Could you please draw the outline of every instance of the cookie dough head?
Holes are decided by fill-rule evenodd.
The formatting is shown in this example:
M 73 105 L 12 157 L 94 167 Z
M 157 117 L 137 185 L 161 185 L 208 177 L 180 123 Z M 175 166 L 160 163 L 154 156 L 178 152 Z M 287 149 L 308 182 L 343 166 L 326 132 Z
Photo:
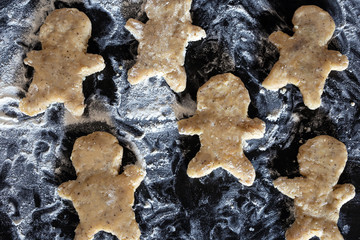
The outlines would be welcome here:
M 74 167 L 78 176 L 85 175 L 89 173 L 94 174 L 94 172 L 106 172 L 114 175 L 118 175 L 118 172 L 121 165 L 123 152 L 123 148 L 119 145 L 117 139 L 112 135 L 108 133 L 102 132 L 95 132 L 91 134 L 83 137 L 78 138 L 75 142 L 71 158 Z
M 328 136 L 319 136 L 309 140 L 303 145 L 299 148 L 298 161 L 300 169 L 300 173 L 305 177 L 315 179 L 324 184 L 328 184 L 328 186 L 334 186 L 337 182 L 341 174 L 344 169 L 347 159 L 347 153 L 346 146 L 341 142 L 332 137 Z
M 40 40 L 42 44 L 43 49 L 55 48 L 68 48 L 79 51 L 86 52 L 87 47 L 87 43 L 90 37 L 91 33 L 91 23 L 88 17 L 84 13 L 72 8 L 73 9 L 59 9 L 54 11 L 46 18 L 45 22 L 40 29 Z
M 301 36 L 322 46 L 328 43 L 332 36 L 335 30 L 335 24 L 332 18 L 329 13 L 314 5 L 308 6 L 303 6 L 297 9 L 295 13 L 292 20 L 294 27 L 295 36 Z
M 211 114 L 215 115 L 218 117 L 233 117 L 244 116 L 244 118 L 247 118 L 247 113 L 250 102 L 250 98 L 247 90 L 242 82 L 238 78 L 231 74 L 225 74 L 221 75 L 218 75 L 211 78 L 211 81 L 208 81 L 204 87 L 201 87 L 197 95 L 198 105 L 198 111 L 205 111 L 214 109 L 218 109 L 220 111 L 211 111 Z M 232 91 L 228 91 L 231 87 Z
M 190 12 L 191 4 L 192 0 L 148 0 L 145 6 L 145 10 L 147 15 L 149 19 L 156 19 L 163 20 L 169 18 L 173 16 L 186 16 L 190 17 L 189 10 Z

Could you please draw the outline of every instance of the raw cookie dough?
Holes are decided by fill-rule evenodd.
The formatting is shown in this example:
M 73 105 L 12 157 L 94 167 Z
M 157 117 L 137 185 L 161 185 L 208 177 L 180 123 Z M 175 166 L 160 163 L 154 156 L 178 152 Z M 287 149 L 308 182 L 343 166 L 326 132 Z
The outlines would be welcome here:
M 103 132 L 95 132 L 91 134 L 77 139 L 74 145 L 71 158 L 77 174 L 77 179 L 73 181 L 69 181 L 62 184 L 58 187 L 58 192 L 61 197 L 71 200 L 80 217 L 80 222 L 75 231 L 75 239 L 78 240 L 92 239 L 96 233 L 103 230 L 116 236 L 120 239 L 139 239 L 140 235 L 140 231 L 138 225 L 135 220 L 135 215 L 132 209 L 134 201 L 134 192 L 140 184 L 145 175 L 145 171 L 137 165 L 129 165 L 125 167 L 123 174 L 118 174 L 121 165 L 123 149 L 118 143 L 117 139 L 110 134 Z
M 197 95 L 197 111 L 193 117 L 178 122 L 179 132 L 183 134 L 200 135 L 201 148 L 195 157 L 189 164 L 187 171 L 188 176 L 196 178 L 204 176 L 210 173 L 215 169 L 221 167 L 226 170 L 239 179 L 241 183 L 247 186 L 252 185 L 255 178 L 255 172 L 251 163 L 246 157 L 243 152 L 242 146 L 244 140 L 259 138 L 263 136 L 265 129 L 265 123 L 257 118 L 253 119 L 249 119 L 247 113 L 250 100 L 248 92 L 241 80 L 237 77 L 229 73 L 213 77 L 201 87 L 199 89 Z
M 186 86 L 186 73 L 184 68 L 185 50 L 189 41 L 197 41 L 206 36 L 205 31 L 199 27 L 192 25 L 190 11 L 192 0 L 147 0 L 145 7 L 145 11 L 149 19 L 146 24 L 134 19 L 129 19 L 124 27 L 130 31 L 139 42 L 137 62 L 128 72 L 128 81 L 132 84 L 136 84 L 148 78 L 156 75 L 163 76 L 172 90 L 176 92 L 180 92 L 184 90 Z
M 24 61 L 27 65 L 34 67 L 35 71 L 33 79 L 25 98 L 20 101 L 19 107 L 22 112 L 30 116 L 33 116 L 39 113 L 44 112 L 49 105 L 56 102 L 63 103 L 68 110 L 75 116 L 81 116 L 84 110 L 84 97 L 82 91 L 82 83 L 85 77 L 99 71 L 103 70 L 105 66 L 103 58 L 99 55 L 91 54 L 87 54 L 87 43 L 91 35 L 91 22 L 84 13 L 72 8 L 66 8 L 53 11 L 46 19 L 44 24 L 40 27 L 40 40 L 42 44 L 42 51 L 30 51 Z
M 341 206 L 350 200 L 355 196 L 355 189 L 353 185 L 349 184 L 336 185 L 341 174 L 344 169 L 347 159 L 347 151 L 345 145 L 341 142 L 330 136 L 318 136 L 308 141 L 299 148 L 298 159 L 300 173 L 304 176 L 291 179 L 282 176 L 274 181 L 274 186 L 281 192 L 294 200 L 295 210 L 295 221 L 286 233 L 286 239 L 289 240 L 309 239 L 316 235 L 323 240 L 337 240 L 343 238 L 338 228 L 337 223 Z
M 296 10 L 292 20 L 294 27 L 294 35 L 291 37 L 281 31 L 275 32 L 270 35 L 269 40 L 280 50 L 280 58 L 262 84 L 266 89 L 275 90 L 281 88 L 290 83 L 298 87 L 303 97 L 304 104 L 310 109 L 315 109 L 319 107 L 321 103 L 321 97 L 326 79 L 331 70 L 341 71 L 346 69 L 348 65 L 348 60 L 346 56 L 340 54 L 338 51 L 328 50 L 327 45 L 333 34 L 335 29 L 335 24 L 332 18 L 327 12 L 316 6 L 311 5 L 309 6 L 303 6 Z

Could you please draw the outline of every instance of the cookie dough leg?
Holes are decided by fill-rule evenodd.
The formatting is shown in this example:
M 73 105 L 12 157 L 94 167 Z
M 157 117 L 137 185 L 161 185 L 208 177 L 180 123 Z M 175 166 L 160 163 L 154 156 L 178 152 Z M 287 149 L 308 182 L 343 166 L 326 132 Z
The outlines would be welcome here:
M 139 238 L 141 234 L 139 227 L 136 221 L 134 220 L 132 220 L 129 228 L 130 230 L 133 234 L 133 239 L 139 239 Z M 134 218 L 135 220 L 135 215 Z
M 124 226 L 112 226 L 111 229 L 106 229 L 106 232 L 108 232 L 119 238 L 117 239 L 139 239 L 139 238 L 141 234 L 139 227 L 136 221 L 135 220 L 131 220 L 130 225 Z M 132 217 L 135 219 L 135 216 Z
M 185 90 L 186 84 L 186 75 L 185 68 L 181 66 L 176 70 L 166 74 L 164 77 L 166 81 L 172 90 L 176 92 L 181 92 Z
M 190 162 L 187 169 L 187 175 L 192 178 L 199 178 L 209 174 L 215 169 L 219 167 L 220 166 L 214 163 L 214 162 L 210 160 L 211 158 L 210 154 L 209 154 L 204 151 L 200 150 L 195 157 Z
M 71 100 L 64 102 L 65 108 L 69 110 L 74 116 L 80 116 L 83 114 L 85 106 L 84 103 L 84 99 L 82 94 L 77 94 L 79 95 L 75 96 L 74 95 L 70 98 Z
M 79 223 L 79 224 L 75 230 L 75 235 L 74 240 L 86 240 L 93 239 L 93 237 L 96 233 L 97 232 L 94 228 L 85 226 L 83 224 Z
M 38 100 L 36 96 L 29 94 L 31 95 L 29 95 L 21 100 L 19 104 L 19 107 L 20 111 L 30 116 L 34 116 L 40 113 L 45 111 L 48 105 L 52 104 L 46 101 Z
M 244 156 L 239 156 L 235 159 L 229 159 L 225 161 L 223 161 L 222 167 L 229 172 L 234 176 L 239 179 L 239 180 L 243 185 L 247 186 L 251 186 L 253 183 L 255 179 L 255 171 L 250 161 Z
M 321 240 L 343 240 L 343 237 L 339 230 L 337 225 L 332 223 L 328 223 L 330 224 L 327 224 L 324 230 L 324 232 L 322 236 L 321 235 Z
M 318 85 L 313 84 L 308 86 L 307 85 L 299 86 L 300 91 L 303 97 L 303 99 L 305 106 L 309 106 L 307 107 L 312 110 L 319 108 L 321 104 L 321 97 L 323 90 L 325 82 L 321 82 L 323 83 L 318 83 Z
M 148 67 L 149 66 L 144 66 L 144 64 L 140 64 L 140 62 L 137 62 L 128 72 L 128 80 L 130 84 L 134 85 L 157 74 L 153 69 Z
M 293 224 L 291 226 L 286 232 L 285 236 L 286 238 L 286 240 L 307 240 L 311 238 L 316 234 L 311 228 L 314 223 L 313 223 L 312 219 L 306 217 L 304 218 L 297 218 Z

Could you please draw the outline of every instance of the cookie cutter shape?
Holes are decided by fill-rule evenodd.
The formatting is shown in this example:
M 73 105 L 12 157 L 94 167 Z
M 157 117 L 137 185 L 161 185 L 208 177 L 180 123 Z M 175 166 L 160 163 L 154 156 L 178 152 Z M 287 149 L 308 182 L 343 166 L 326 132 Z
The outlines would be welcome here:
M 78 138 L 75 142 L 71 158 L 76 171 L 77 176 L 76 180 L 66 182 L 60 185 L 58 189 L 59 195 L 64 198 L 69 199 L 73 202 L 75 208 L 79 215 L 80 222 L 75 231 L 75 240 L 92 239 L 97 232 L 102 230 L 111 233 L 121 239 L 139 239 L 140 235 L 140 231 L 138 225 L 135 220 L 135 215 L 132 209 L 134 201 L 134 193 L 137 188 L 145 176 L 145 172 L 141 167 L 134 165 L 126 165 L 122 174 L 118 174 L 122 159 L 123 148 L 118 143 L 117 139 L 109 133 L 101 132 L 94 132 L 93 134 Z
M 149 19 L 145 24 L 135 19 L 129 19 L 124 27 L 131 32 L 139 43 L 137 61 L 135 65 L 128 71 L 128 81 L 132 84 L 136 84 L 150 77 L 158 75 L 164 77 L 171 89 L 176 92 L 182 92 L 186 86 L 186 74 L 184 66 L 185 55 L 185 51 L 189 41 L 197 41 L 207 36 L 204 30 L 197 26 L 192 25 L 190 11 L 192 0 L 147 0 L 145 7 L 145 11 Z
M 187 171 L 188 176 L 195 178 L 201 177 L 210 173 L 215 169 L 221 167 L 226 170 L 239 179 L 241 183 L 247 186 L 252 185 L 255 178 L 255 171 L 252 165 L 243 152 L 242 146 L 244 140 L 262 138 L 265 131 L 265 123 L 258 118 L 250 119 L 247 114 L 250 98 L 247 90 L 241 80 L 237 77 L 229 73 L 214 76 L 199 89 L 197 95 L 197 110 L 194 116 L 188 119 L 180 120 L 178 123 L 179 132 L 183 134 L 196 135 L 200 135 L 201 148 L 195 157 L 190 161 Z
M 346 69 L 348 65 L 348 60 L 346 56 L 342 55 L 338 51 L 328 50 L 328 43 L 334 32 L 335 28 L 335 24 L 332 18 L 327 12 L 316 6 L 310 5 L 297 8 L 292 20 L 294 26 L 294 35 L 291 37 L 280 31 L 272 33 L 268 39 L 280 50 L 280 57 L 273 67 L 270 73 L 262 84 L 266 88 L 272 90 L 276 90 L 283 87 L 288 84 L 292 84 L 298 87 L 303 97 L 304 104 L 310 109 L 315 109 L 319 107 L 321 103 L 321 97 L 324 87 L 325 81 L 331 70 L 341 71 Z
M 343 238 L 338 228 L 337 223 L 341 206 L 350 200 L 355 196 L 355 189 L 353 185 L 347 184 L 336 185 L 341 174 L 345 167 L 347 159 L 347 153 L 346 146 L 341 142 L 332 137 L 323 135 L 309 140 L 299 148 L 298 159 L 300 172 L 303 177 L 298 177 L 291 179 L 284 177 L 280 177 L 274 181 L 274 186 L 282 193 L 294 199 L 295 211 L 295 221 L 286 232 L 286 240 L 310 239 L 315 235 L 324 240 L 328 240 L 343 239 Z
M 87 44 L 91 34 L 91 23 L 88 17 L 82 12 L 73 8 L 65 8 L 53 11 L 46 19 L 40 30 L 40 39 L 42 46 L 42 50 L 29 52 L 24 62 L 28 65 L 34 67 L 35 71 L 33 79 L 25 98 L 20 101 L 19 107 L 22 112 L 30 116 L 33 116 L 45 111 L 50 104 L 58 102 L 63 103 L 68 110 L 75 116 L 81 116 L 84 110 L 84 97 L 82 91 L 82 83 L 85 77 L 99 71 L 103 70 L 105 66 L 103 58 L 99 55 L 91 54 L 87 54 Z

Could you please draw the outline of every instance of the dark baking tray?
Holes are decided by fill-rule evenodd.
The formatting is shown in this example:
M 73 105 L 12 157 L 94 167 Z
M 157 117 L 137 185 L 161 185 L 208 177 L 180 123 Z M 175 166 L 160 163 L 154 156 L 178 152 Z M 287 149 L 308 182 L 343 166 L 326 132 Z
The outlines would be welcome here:
M 347 165 L 338 183 L 352 183 L 357 189 L 355 198 L 342 207 L 338 226 L 346 240 L 360 239 L 360 143 L 359 127 L 360 87 L 359 77 L 360 47 L 360 9 L 358 0 L 320 0 L 316 1 L 288 0 L 193 0 L 191 13 L 194 24 L 202 27 L 207 33 L 206 39 L 189 43 L 185 64 L 188 80 L 186 91 L 177 94 L 171 91 L 162 79 L 153 78 L 135 87 L 128 84 L 125 73 L 135 62 L 138 43 L 124 27 L 126 20 L 131 17 L 144 21 L 148 20 L 142 9 L 142 1 L 93 0 L 83 1 L 45 1 L 1 0 L 0 5 L 0 77 L 2 84 L 20 88 L 11 101 L 2 101 L 0 107 L 8 123 L 0 125 L 0 239 L 72 239 L 79 220 L 71 202 L 59 198 L 55 189 L 63 182 L 77 177 L 69 159 L 75 138 L 98 130 L 112 132 L 125 148 L 124 165 L 143 158 L 147 164 L 147 176 L 136 192 L 134 209 L 142 234 L 142 239 L 228 239 L 283 239 L 286 230 L 294 220 L 292 209 L 293 201 L 280 193 L 273 187 L 272 180 L 280 176 L 294 177 L 299 175 L 296 157 L 299 146 L 308 139 L 323 134 L 333 136 L 346 144 L 349 156 Z M 84 92 L 87 106 L 82 122 L 67 122 L 63 107 L 60 103 L 52 105 L 45 114 L 30 118 L 20 113 L 17 108 L 18 98 L 23 97 L 34 71 L 21 63 L 28 51 L 41 49 L 41 45 L 35 37 L 44 18 L 53 8 L 75 7 L 85 12 L 92 22 L 93 26 L 88 52 L 103 55 L 107 65 L 104 71 L 88 77 L 84 82 Z M 230 72 L 241 78 L 248 90 L 252 101 L 249 108 L 249 116 L 259 118 L 266 122 L 266 133 L 263 139 L 247 141 L 245 152 L 257 170 L 254 186 L 246 187 L 221 168 L 200 179 L 189 179 L 186 174 L 187 164 L 200 148 L 198 136 L 180 136 L 176 128 L 176 118 L 190 117 L 195 102 L 197 89 L 211 77 L 226 72 Z M 331 72 L 325 86 L 321 107 L 313 112 L 304 106 L 299 90 L 293 86 L 286 86 L 284 91 L 272 92 L 262 89 L 261 84 L 278 58 L 278 50 L 266 39 L 273 31 L 280 30 L 292 35 L 291 17 L 297 8 L 308 4 L 318 5 L 333 16 L 337 27 L 328 48 L 337 50 L 348 56 L 350 63 L 349 68 L 342 72 Z M 161 112 L 161 117 L 140 115 L 136 117 L 139 111 Z M 117 239 L 109 234 L 100 231 L 94 239 Z M 109 122 L 93 116 L 94 112 L 108 116 Z M 181 106 L 190 111 L 174 111 Z

